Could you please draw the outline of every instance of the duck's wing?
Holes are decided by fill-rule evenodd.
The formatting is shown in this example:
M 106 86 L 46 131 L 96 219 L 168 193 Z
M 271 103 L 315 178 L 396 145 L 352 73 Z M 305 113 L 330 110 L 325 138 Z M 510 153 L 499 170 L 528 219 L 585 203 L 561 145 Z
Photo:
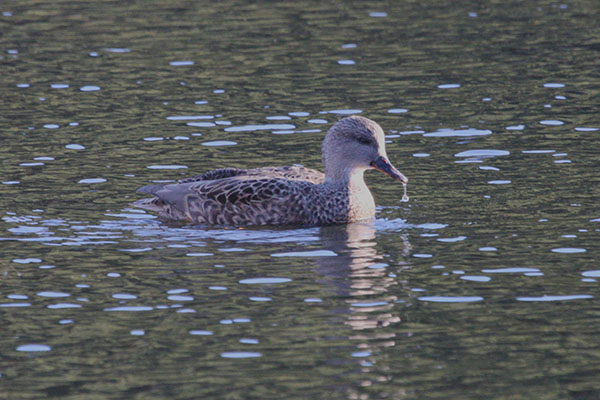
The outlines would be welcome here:
M 197 175 L 193 177 L 183 179 L 178 181 L 180 183 L 188 183 L 200 181 L 207 181 L 214 180 L 223 179 L 246 174 L 249 170 L 248 169 L 230 168 L 222 168 L 205 172 L 205 173 Z
M 300 165 L 291 166 L 279 167 L 273 168 L 273 173 L 279 177 L 290 180 L 306 181 L 311 183 L 318 184 L 323 183 L 325 176 L 322 172 L 312 169 L 307 168 Z
M 292 166 L 274 167 L 268 167 L 252 169 L 225 168 L 208 171 L 202 174 L 197 175 L 193 177 L 183 179 L 178 181 L 180 183 L 189 183 L 203 181 L 209 181 L 234 177 L 239 176 L 272 178 L 280 178 L 284 179 L 306 181 L 317 184 L 322 183 L 325 177 L 322 172 L 297 165 Z
M 164 204 L 165 210 L 159 214 L 166 217 L 181 216 L 185 219 L 199 223 L 229 225 L 289 224 L 298 223 L 310 223 L 305 196 L 319 194 L 315 184 L 305 181 L 296 181 L 278 178 L 236 176 L 217 180 L 161 185 L 150 185 L 142 187 L 138 191 L 154 195 Z

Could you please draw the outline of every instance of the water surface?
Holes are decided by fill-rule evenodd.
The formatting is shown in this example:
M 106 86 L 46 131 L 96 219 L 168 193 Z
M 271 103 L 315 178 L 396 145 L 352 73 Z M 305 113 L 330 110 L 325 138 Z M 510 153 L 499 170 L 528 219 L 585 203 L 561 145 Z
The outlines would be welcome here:
M 0 342 L 0 390 L 11 398 L 409 399 L 590 399 L 600 397 L 599 241 L 600 222 L 598 164 L 598 5 L 592 1 L 555 2 L 421 3 L 346 2 L 343 6 L 303 2 L 268 4 L 173 2 L 29 2 L 2 3 L 0 22 L 1 159 L 0 186 L 0 316 L 4 326 Z M 331 227 L 207 227 L 168 223 L 129 205 L 140 196 L 134 190 L 150 182 L 171 182 L 212 168 L 297 164 L 320 169 L 320 143 L 328 127 L 341 117 L 357 113 L 379 121 L 386 133 L 389 158 L 409 177 L 409 202 L 402 202 L 402 187 L 375 171 L 366 174 L 378 205 L 376 221 Z

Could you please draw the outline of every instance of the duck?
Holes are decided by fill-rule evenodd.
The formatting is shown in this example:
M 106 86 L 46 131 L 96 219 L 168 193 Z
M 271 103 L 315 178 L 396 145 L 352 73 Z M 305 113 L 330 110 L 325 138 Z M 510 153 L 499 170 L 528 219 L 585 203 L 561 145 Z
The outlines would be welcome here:
M 365 117 L 352 115 L 339 120 L 331 126 L 324 138 L 321 149 L 324 173 L 298 165 L 249 169 L 237 168 L 220 168 L 170 184 L 152 184 L 141 187 L 137 191 L 154 196 L 136 201 L 133 206 L 157 213 L 161 218 L 188 222 L 203 225 L 247 226 L 252 225 L 331 225 L 373 219 L 375 215 L 375 201 L 364 180 L 364 172 L 373 169 L 383 172 L 406 187 L 408 178 L 392 165 L 386 153 L 384 132 L 378 123 Z

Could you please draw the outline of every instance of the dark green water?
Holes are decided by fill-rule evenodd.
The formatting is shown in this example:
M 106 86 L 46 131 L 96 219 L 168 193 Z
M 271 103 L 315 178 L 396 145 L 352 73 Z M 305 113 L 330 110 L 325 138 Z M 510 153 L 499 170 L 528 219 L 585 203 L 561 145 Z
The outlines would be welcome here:
M 600 8 L 596 1 L 575 0 L 567 2 L 294 2 L 276 3 L 152 1 L 136 2 L 14 1 L 0 3 L 0 323 L 0 398 L 134 399 L 600 399 L 600 244 L 600 139 Z M 341 116 L 358 112 L 379 122 L 389 136 L 388 155 L 409 178 L 409 203 L 401 203 L 402 187 L 372 171 L 367 178 L 379 206 L 376 222 L 330 227 L 224 229 L 167 224 L 128 205 L 139 198 L 134 189 L 153 181 L 173 180 L 218 167 L 300 164 L 320 169 L 320 143 L 327 128 Z

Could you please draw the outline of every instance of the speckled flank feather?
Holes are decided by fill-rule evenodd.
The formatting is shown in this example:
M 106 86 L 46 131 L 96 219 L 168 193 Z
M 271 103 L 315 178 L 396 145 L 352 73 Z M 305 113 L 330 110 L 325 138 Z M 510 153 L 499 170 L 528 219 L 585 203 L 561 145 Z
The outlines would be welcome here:
M 264 225 L 295 224 L 318 225 L 349 222 L 373 217 L 375 210 L 373 199 L 361 176 L 363 171 L 372 167 L 366 162 L 358 166 L 350 159 L 346 165 L 331 166 L 342 178 L 345 173 L 339 173 L 338 168 L 348 169 L 347 178 L 330 179 L 320 172 L 300 166 L 272 167 L 249 169 L 226 168 L 209 171 L 191 178 L 184 179 L 174 184 L 144 186 L 137 191 L 156 196 L 134 202 L 135 206 L 156 212 L 162 217 L 178 220 L 186 220 L 202 224 L 235 225 Z M 377 124 L 363 117 L 349 117 L 340 121 L 330 129 L 328 136 L 342 133 L 354 140 L 353 133 L 370 134 L 376 152 L 383 145 L 383 133 L 371 132 L 373 125 L 381 131 Z M 333 139 L 334 146 L 344 146 L 344 140 Z M 328 159 L 329 149 L 324 144 L 324 162 Z M 351 128 L 351 132 L 345 132 L 345 128 Z

